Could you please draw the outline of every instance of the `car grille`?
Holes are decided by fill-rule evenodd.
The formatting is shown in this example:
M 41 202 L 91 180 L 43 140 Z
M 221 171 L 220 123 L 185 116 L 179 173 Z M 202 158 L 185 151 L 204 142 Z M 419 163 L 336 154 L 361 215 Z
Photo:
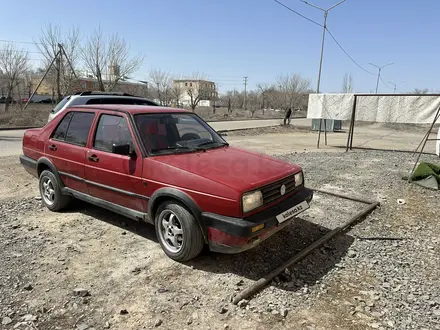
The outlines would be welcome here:
M 295 190 L 295 183 L 294 174 L 283 179 L 267 185 L 261 188 L 260 191 L 262 192 L 263 198 L 263 204 L 268 204 L 275 201 L 281 197 L 286 195 Z M 281 195 L 281 189 L 282 185 L 285 185 L 286 189 L 285 195 Z

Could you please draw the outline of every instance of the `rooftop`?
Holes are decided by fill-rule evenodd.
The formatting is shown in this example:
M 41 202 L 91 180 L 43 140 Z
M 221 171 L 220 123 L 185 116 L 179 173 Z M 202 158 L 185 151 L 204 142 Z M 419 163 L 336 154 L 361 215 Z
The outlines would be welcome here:
M 179 80 L 174 80 L 174 83 L 183 82 L 200 82 L 211 83 L 215 83 L 212 81 L 201 79 L 181 79 Z

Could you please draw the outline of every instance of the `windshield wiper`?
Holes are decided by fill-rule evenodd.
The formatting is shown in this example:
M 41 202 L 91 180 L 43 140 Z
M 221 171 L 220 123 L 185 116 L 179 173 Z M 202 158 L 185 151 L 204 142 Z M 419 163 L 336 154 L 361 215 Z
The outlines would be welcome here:
M 193 151 L 197 149 L 183 146 L 172 146 L 174 147 L 159 148 L 151 149 L 151 152 L 156 153 L 154 152 L 164 151 L 181 150 L 188 150 Z
M 225 142 L 209 141 L 205 142 L 204 142 L 196 146 L 198 147 L 195 148 L 200 149 L 204 149 L 206 148 L 201 148 L 199 147 L 205 146 L 211 144 L 219 144 L 219 146 L 229 146 L 229 144 Z

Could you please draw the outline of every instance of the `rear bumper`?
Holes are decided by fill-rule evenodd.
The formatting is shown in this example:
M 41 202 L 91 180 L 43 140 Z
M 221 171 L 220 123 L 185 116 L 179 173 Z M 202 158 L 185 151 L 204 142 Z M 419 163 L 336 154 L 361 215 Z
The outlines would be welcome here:
M 256 214 L 246 218 L 235 218 L 209 213 L 202 213 L 202 218 L 208 230 L 208 238 L 210 249 L 213 251 L 225 253 L 238 253 L 249 249 L 255 246 L 285 227 L 290 224 L 293 218 L 280 224 L 276 218 L 277 215 L 295 206 L 304 201 L 310 202 L 313 197 L 313 191 L 307 188 L 303 187 L 295 193 L 283 201 L 276 205 Z
M 21 165 L 24 167 L 27 172 L 36 177 L 38 177 L 37 168 L 37 161 L 24 155 L 20 155 L 19 158 Z

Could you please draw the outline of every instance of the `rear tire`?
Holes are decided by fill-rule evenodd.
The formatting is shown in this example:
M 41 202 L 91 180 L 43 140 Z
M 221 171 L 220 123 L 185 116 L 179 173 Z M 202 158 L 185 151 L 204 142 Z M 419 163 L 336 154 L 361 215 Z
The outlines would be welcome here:
M 40 175 L 39 180 L 39 189 L 43 204 L 50 210 L 55 212 L 60 210 L 64 208 L 68 205 L 72 198 L 66 195 L 63 195 L 61 190 L 60 185 L 56 177 L 52 172 L 48 170 L 44 170 Z
M 163 250 L 167 256 L 176 261 L 187 261 L 194 258 L 200 254 L 204 246 L 204 239 L 200 228 L 194 216 L 181 204 L 173 201 L 168 201 L 161 204 L 156 212 L 155 223 L 156 235 Z

